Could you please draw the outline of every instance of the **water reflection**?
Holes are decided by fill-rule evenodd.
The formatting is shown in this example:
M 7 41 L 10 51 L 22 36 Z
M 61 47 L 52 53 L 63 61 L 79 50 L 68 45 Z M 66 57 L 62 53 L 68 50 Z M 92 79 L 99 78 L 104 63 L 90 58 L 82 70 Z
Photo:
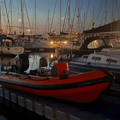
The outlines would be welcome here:
M 17 105 L 12 103 L 11 102 L 4 99 L 0 100 L 0 120 L 15 120 L 28 119 L 33 120 L 33 119 L 37 120 L 39 119 L 46 120 L 45 118 L 37 115 L 33 112 L 27 111 L 29 110 L 24 109 L 24 112 L 21 111 L 23 111 L 23 107 L 21 110 L 20 106 Z M 49 62 L 56 57 L 56 54 L 54 53 L 32 53 L 30 54 L 29 55 L 29 67 L 27 71 L 25 72 L 29 72 L 30 70 L 39 69 L 39 61 L 41 57 L 45 57 L 48 63 L 48 65 L 47 69 L 50 69 Z M 12 69 L 12 66 L 16 64 L 15 63 L 16 59 L 11 57 L 4 57 L 0 58 L 0 70 L 8 70 Z M 4 116 L 6 117 L 3 117 Z
M 29 56 L 29 67 L 26 72 L 29 73 L 30 70 L 39 69 L 39 61 L 41 57 L 45 57 L 48 63 L 48 65 L 47 69 L 48 69 L 52 68 L 49 66 L 49 62 L 53 59 L 57 57 L 58 56 L 54 53 L 31 53 L 27 56 Z M 13 65 L 15 65 L 15 63 L 16 59 L 11 57 L 3 57 L 1 58 L 0 56 L 0 67 L 2 72 L 3 70 L 6 71 L 7 70 L 11 71 Z

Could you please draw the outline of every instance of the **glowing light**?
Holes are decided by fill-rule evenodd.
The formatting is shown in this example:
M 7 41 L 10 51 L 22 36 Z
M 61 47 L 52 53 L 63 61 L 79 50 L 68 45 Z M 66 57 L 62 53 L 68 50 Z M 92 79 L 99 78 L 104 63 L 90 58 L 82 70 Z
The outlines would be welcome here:
M 19 19 L 19 22 L 21 22 L 21 19 Z
M 50 57 L 53 58 L 53 54 L 52 53 Z
M 66 42 L 65 40 L 64 44 L 68 43 Z
M 52 44 L 53 44 L 53 41 L 49 42 Z
M 30 30 L 31 29 L 28 29 L 28 33 Z
M 65 18 L 62 17 L 61 19 L 63 20 Z

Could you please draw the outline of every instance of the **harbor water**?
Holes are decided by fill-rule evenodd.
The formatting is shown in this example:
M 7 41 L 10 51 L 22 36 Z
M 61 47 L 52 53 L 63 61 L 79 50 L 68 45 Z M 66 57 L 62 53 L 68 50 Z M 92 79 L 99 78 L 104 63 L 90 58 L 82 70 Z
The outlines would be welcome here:
M 90 103 L 83 104 L 71 102 L 65 102 L 61 100 L 55 101 L 58 102 L 63 103 L 69 107 L 71 108 L 72 107 L 79 109 L 81 111 L 86 111 L 91 114 L 95 116 L 96 116 L 96 118 L 102 118 L 100 119 L 99 120 L 102 120 L 104 118 L 103 120 L 118 120 L 120 119 L 120 113 L 119 115 L 120 109 L 120 97 L 118 96 L 113 96 L 109 98 L 109 94 L 105 95 L 100 95 L 98 99 Z M 4 97 L 0 97 L 0 120 L 19 120 L 23 119 L 30 120 L 46 120 L 48 119 L 44 117 L 46 116 L 41 116 L 37 114 L 33 111 L 31 111 L 27 109 L 24 107 L 19 106 L 18 104 L 14 103 L 9 100 L 5 99 Z M 58 57 L 57 54 L 53 53 L 30 53 L 28 54 L 29 58 L 29 67 L 27 71 L 25 72 L 29 73 L 30 69 L 31 70 L 39 69 L 39 61 L 41 57 L 45 57 L 47 59 L 48 65 L 46 69 L 50 69 L 50 60 L 51 61 Z M 11 58 L 4 57 L 0 58 L 0 63 L 1 69 L 7 70 L 10 69 L 10 65 L 11 67 L 14 63 L 15 65 L 15 58 Z M 117 104 L 113 102 L 110 102 L 114 99 L 118 100 L 117 101 Z M 97 119 L 89 119 L 92 120 L 97 120 Z M 53 63 L 55 62 L 51 63 L 51 64 L 55 64 Z

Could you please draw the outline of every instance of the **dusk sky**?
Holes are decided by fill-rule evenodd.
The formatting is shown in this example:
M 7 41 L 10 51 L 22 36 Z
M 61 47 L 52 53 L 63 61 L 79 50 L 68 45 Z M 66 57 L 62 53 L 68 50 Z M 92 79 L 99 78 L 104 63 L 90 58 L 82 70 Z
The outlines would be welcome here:
M 80 0 L 80 4 L 78 7 L 79 0 L 71 0 L 70 11 L 70 17 L 71 22 L 74 21 L 73 24 L 73 29 L 78 30 L 77 28 L 78 24 L 78 8 L 80 5 L 80 22 L 81 26 L 83 26 L 84 17 L 84 13 L 86 15 L 85 24 L 85 29 L 89 29 L 91 22 L 92 24 L 93 18 L 93 9 L 94 11 L 94 21 L 96 26 L 98 26 L 105 23 L 106 0 Z M 37 34 L 42 34 L 46 32 L 50 32 L 48 30 L 48 9 L 50 9 L 49 20 L 49 29 L 54 29 L 59 35 L 60 27 L 60 0 L 41 0 L 36 0 L 36 17 L 37 21 L 36 24 L 36 28 Z M 12 4 L 12 21 L 13 31 L 15 30 L 18 32 L 16 33 L 22 32 L 22 29 L 20 29 L 21 25 L 21 21 L 18 21 L 21 19 L 22 21 L 21 12 L 21 6 L 20 1 L 22 0 L 11 0 Z M 33 32 L 34 34 L 35 22 L 35 0 L 25 0 L 29 17 L 30 23 Z M 10 0 L 1 0 L 2 22 L 2 27 L 5 31 L 4 27 L 7 26 L 8 21 L 6 13 L 4 1 L 6 2 L 7 10 L 9 14 L 9 21 L 11 24 L 11 15 Z M 61 12 L 63 20 L 61 20 L 63 26 L 64 20 L 68 20 L 68 13 L 66 19 L 65 16 L 66 8 L 68 8 L 67 6 L 68 0 L 62 0 L 62 12 Z M 108 0 L 107 17 L 107 23 L 111 22 L 112 20 L 112 0 Z M 29 32 L 30 27 L 28 23 L 27 15 L 24 3 L 23 5 L 24 13 L 24 25 L 25 33 L 28 34 Z M 113 0 L 115 1 L 114 6 L 114 18 L 117 19 L 118 19 L 118 13 L 120 6 L 120 1 L 118 4 L 118 0 Z M 52 27 L 51 26 L 51 22 L 53 17 L 54 9 L 55 11 Z M 57 1 L 56 8 L 56 10 L 55 7 L 55 5 L 56 1 Z M 68 25 L 68 21 L 66 21 L 67 26 Z M 89 4 L 89 9 L 88 6 L 88 2 Z M 67 31 L 67 27 L 66 25 L 66 29 Z M 83 28 L 81 27 L 81 28 L 82 30 Z M 88 13 L 87 11 L 88 9 Z M 5 22 L 6 20 L 6 24 Z

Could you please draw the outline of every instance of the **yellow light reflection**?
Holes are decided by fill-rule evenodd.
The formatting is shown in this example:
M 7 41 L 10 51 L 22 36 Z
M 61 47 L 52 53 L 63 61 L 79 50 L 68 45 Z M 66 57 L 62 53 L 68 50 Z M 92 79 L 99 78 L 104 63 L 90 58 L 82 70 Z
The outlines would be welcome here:
M 52 59 L 54 57 L 52 53 L 50 56 Z
M 52 44 L 53 44 L 53 41 L 49 42 Z

